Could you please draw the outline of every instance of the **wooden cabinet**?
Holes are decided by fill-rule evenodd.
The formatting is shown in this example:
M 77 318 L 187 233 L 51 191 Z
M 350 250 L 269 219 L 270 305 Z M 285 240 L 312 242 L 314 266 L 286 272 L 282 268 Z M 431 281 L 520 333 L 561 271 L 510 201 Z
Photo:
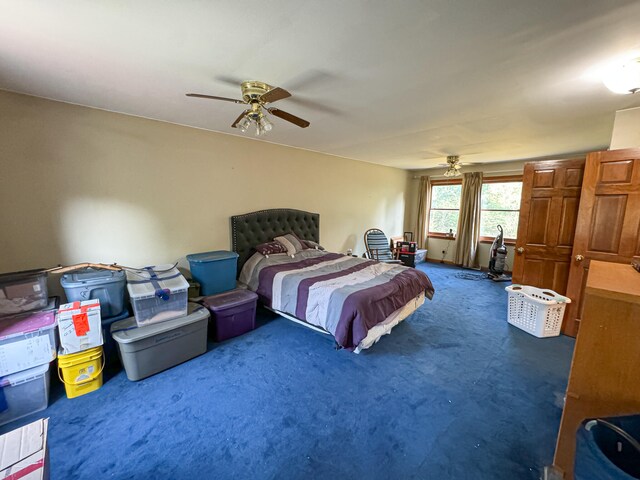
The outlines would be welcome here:
M 640 413 L 640 275 L 631 265 L 592 260 L 588 273 L 584 293 L 584 308 L 580 331 L 576 341 L 554 461 L 554 465 L 565 473 L 564 479 L 573 479 L 576 430 L 585 419 Z

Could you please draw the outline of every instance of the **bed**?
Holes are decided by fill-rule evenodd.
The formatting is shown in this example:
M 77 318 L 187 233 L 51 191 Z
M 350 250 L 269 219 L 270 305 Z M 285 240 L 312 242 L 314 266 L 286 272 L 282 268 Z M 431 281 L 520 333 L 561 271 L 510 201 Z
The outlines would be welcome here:
M 270 209 L 231 217 L 232 248 L 238 255 L 239 282 L 241 286 L 257 293 L 263 305 L 288 319 L 333 336 L 337 346 L 357 353 L 370 347 L 423 304 L 426 298 L 432 299 L 434 289 L 427 275 L 416 269 L 311 248 L 298 251 L 293 256 L 282 254 L 263 256 L 253 249 L 258 245 L 270 241 L 277 236 L 293 232 L 298 238 L 319 243 L 319 214 L 291 209 Z

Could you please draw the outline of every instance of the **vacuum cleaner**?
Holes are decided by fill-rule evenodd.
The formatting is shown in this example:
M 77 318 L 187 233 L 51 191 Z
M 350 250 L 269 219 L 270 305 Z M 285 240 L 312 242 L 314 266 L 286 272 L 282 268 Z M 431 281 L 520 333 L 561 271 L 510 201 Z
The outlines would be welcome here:
M 507 249 L 504 240 L 503 230 L 500 224 L 496 226 L 499 232 L 492 244 L 490 254 L 488 279 L 498 282 L 504 282 L 511 281 L 511 277 L 504 274 L 504 271 L 506 263 Z

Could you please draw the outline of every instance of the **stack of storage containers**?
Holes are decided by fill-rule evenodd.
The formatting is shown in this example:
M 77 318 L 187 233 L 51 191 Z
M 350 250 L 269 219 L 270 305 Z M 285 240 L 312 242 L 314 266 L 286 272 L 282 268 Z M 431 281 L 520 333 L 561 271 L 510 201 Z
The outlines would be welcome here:
M 86 268 L 62 275 L 60 282 L 70 303 L 60 307 L 58 319 L 61 338 L 61 350 L 59 354 L 59 365 L 68 398 L 73 398 L 96 390 L 102 386 L 102 372 L 107 361 L 115 359 L 112 342 L 109 330 L 112 323 L 129 315 L 125 301 L 125 292 L 126 276 L 123 271 L 105 270 Z
M 100 303 L 101 324 L 104 342 L 103 349 L 106 363 L 117 359 L 114 343 L 109 332 L 111 325 L 115 322 L 129 317 L 129 311 L 126 304 L 125 294 L 126 274 L 122 271 L 100 270 L 87 268 L 75 272 L 66 274 L 61 277 L 61 283 L 69 302 L 92 300 L 98 299 Z
M 102 374 L 104 363 L 102 346 L 103 342 L 100 311 L 100 303 L 98 299 L 93 299 L 61 305 L 58 311 L 57 319 L 60 342 L 60 349 L 58 353 L 58 365 L 60 378 L 64 384 L 67 397 L 74 398 L 98 389 L 102 386 Z
M 113 323 L 111 327 L 111 333 L 118 346 L 120 356 L 128 378 L 133 381 L 142 379 L 195 357 L 206 352 L 207 324 L 209 315 L 206 309 L 195 305 L 188 306 L 188 282 L 173 265 L 160 265 L 127 272 L 127 287 L 131 300 L 135 317 Z
M 48 406 L 49 388 L 49 365 L 56 357 L 55 310 L 48 308 L 47 273 L 39 270 L 5 274 L 0 275 L 0 426 L 44 409 Z
M 238 254 L 230 251 L 214 251 L 187 255 L 192 275 L 201 285 L 201 291 L 204 296 L 200 302 L 210 311 L 212 327 L 209 331 L 214 340 L 219 342 L 248 333 L 254 329 L 258 296 L 253 292 L 241 289 L 236 289 L 237 264 Z

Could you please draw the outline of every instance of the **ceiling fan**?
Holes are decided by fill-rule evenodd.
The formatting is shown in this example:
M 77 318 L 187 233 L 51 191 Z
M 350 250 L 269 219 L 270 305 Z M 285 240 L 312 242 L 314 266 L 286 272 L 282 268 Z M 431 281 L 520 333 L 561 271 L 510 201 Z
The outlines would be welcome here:
M 257 137 L 271 130 L 274 127 L 267 117 L 265 111 L 284 120 L 303 128 L 309 127 L 310 122 L 277 108 L 270 108 L 265 105 L 290 97 L 290 93 L 279 87 L 273 87 L 263 82 L 255 81 L 246 81 L 241 83 L 242 100 L 196 93 L 187 93 L 185 96 L 225 101 L 241 104 L 248 105 L 247 109 L 241 113 L 231 126 L 235 128 L 239 128 L 243 133 L 247 131 L 250 126 L 254 123 Z
M 443 166 L 448 167 L 444 174 L 445 177 L 453 177 L 461 175 L 461 165 L 460 160 L 458 155 L 448 155 L 447 159 L 445 164 L 439 164 L 439 166 Z

